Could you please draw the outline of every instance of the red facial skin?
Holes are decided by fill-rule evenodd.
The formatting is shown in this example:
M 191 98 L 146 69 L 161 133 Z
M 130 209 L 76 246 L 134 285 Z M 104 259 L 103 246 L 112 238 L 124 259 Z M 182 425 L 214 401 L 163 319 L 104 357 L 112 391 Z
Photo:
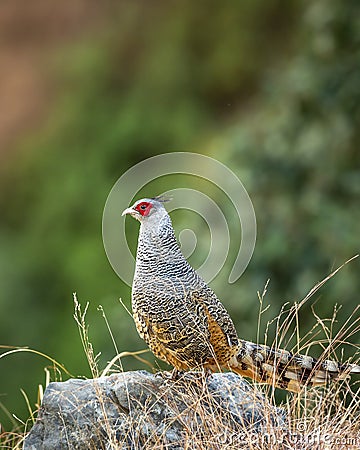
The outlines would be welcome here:
M 145 217 L 148 216 L 153 205 L 149 202 L 141 202 L 134 208 L 136 211 L 140 213 L 140 215 Z

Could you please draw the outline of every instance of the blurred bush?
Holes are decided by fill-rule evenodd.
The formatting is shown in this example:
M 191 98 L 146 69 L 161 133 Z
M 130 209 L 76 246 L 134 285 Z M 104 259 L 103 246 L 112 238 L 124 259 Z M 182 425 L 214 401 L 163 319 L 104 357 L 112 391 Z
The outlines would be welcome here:
M 128 306 L 131 292 L 113 273 L 104 253 L 101 236 L 102 212 L 107 195 L 116 179 L 135 163 L 149 156 L 170 151 L 196 151 L 211 155 L 226 164 L 240 177 L 254 202 L 258 223 L 258 242 L 252 262 L 243 277 L 234 285 L 227 285 L 227 277 L 235 254 L 230 254 L 228 264 L 212 285 L 233 316 L 241 337 L 255 339 L 258 304 L 256 292 L 271 278 L 266 301 L 272 304 L 270 316 L 275 317 L 284 301 L 300 300 L 314 284 L 358 251 L 360 171 L 357 144 L 359 136 L 359 5 L 355 0 L 347 2 L 318 0 L 306 3 L 295 0 L 245 1 L 237 3 L 206 2 L 206 6 L 186 0 L 178 4 L 165 2 L 112 2 L 96 31 L 61 46 L 48 59 L 48 74 L 56 90 L 52 107 L 44 124 L 38 131 L 24 135 L 14 152 L 3 159 L 0 183 L 1 228 L 0 343 L 7 345 L 26 345 L 49 354 L 63 364 L 75 375 L 89 375 L 72 314 L 72 292 L 76 291 L 81 303 L 90 302 L 89 314 L 90 336 L 103 367 L 114 354 L 110 337 L 96 306 L 103 304 L 120 351 L 144 348 L 127 313 L 117 300 L 120 296 Z M 21 386 L 34 401 L 38 384 L 43 381 L 44 360 L 16 355 L 1 360 L 1 401 L 11 411 L 25 418 L 24 403 L 19 392 Z M 331 316 L 335 302 L 343 304 L 344 318 L 357 304 L 359 262 L 348 266 L 322 290 L 315 310 L 323 316 Z M 124 360 L 124 369 L 145 367 L 131 358 Z M 309 308 L 305 308 L 302 317 L 305 331 L 311 326 Z M 161 180 L 158 189 L 174 188 L 167 180 Z M 131 227 L 130 238 L 134 243 L 138 227 Z M 184 220 L 176 214 L 175 226 Z

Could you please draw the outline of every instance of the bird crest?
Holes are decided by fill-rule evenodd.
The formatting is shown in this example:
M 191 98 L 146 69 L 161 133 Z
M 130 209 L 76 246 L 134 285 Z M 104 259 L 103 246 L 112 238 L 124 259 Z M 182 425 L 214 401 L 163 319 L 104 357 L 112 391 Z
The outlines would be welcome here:
M 159 201 L 157 202 L 165 203 L 171 201 L 173 198 L 169 196 L 168 196 L 165 194 L 161 194 L 157 196 L 152 198 L 152 200 Z

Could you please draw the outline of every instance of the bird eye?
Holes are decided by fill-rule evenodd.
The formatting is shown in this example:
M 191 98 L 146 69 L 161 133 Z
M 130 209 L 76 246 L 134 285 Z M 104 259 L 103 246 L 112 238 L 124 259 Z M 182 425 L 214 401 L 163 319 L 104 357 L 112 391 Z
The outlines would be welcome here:
M 142 216 L 144 217 L 148 215 L 152 206 L 152 204 L 148 202 L 140 202 L 142 203 L 138 203 L 135 207 L 135 210 Z

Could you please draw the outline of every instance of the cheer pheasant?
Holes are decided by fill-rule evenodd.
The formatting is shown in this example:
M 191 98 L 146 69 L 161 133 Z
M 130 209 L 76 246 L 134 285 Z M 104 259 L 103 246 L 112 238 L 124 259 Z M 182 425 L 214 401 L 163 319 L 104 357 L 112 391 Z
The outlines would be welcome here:
M 321 385 L 328 381 L 346 378 L 349 373 L 360 373 L 360 366 L 352 364 L 341 364 L 334 361 L 318 361 L 309 356 L 296 355 L 284 350 L 276 350 L 239 339 L 233 323 L 227 311 L 214 293 L 185 259 L 177 243 L 171 221 L 161 197 L 141 199 L 124 211 L 122 215 L 129 214 L 141 222 L 137 249 L 136 266 L 132 291 L 132 305 L 134 318 L 138 332 L 156 356 L 170 364 L 177 370 L 207 368 L 213 371 L 225 368 L 258 381 L 296 392 L 300 390 L 302 385 Z

